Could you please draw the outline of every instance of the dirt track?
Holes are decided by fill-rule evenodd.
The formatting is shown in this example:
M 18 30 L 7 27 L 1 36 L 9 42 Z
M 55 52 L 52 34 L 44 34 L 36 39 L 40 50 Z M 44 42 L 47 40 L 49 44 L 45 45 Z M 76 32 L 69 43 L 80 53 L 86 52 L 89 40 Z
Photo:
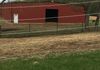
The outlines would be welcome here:
M 44 56 L 48 54 L 53 52 L 54 53 L 72 52 L 73 51 L 83 51 L 96 50 L 100 50 L 100 34 L 99 32 L 97 33 L 85 33 L 81 34 L 65 35 L 53 36 L 37 37 L 21 38 L 1 38 L 0 41 L 0 58 L 11 57 L 24 57 L 34 55 L 44 55 Z

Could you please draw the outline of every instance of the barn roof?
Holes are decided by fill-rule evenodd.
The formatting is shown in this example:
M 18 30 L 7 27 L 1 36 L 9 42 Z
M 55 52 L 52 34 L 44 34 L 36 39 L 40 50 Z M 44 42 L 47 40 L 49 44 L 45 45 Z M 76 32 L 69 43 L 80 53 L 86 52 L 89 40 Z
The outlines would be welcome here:
M 17 5 L 17 4 L 22 6 L 25 5 L 31 5 L 35 6 L 40 5 L 53 5 L 62 6 L 60 5 L 67 6 L 72 6 L 80 8 L 84 8 L 84 6 L 80 5 L 78 5 L 74 4 L 76 5 L 68 4 L 59 3 L 53 2 L 55 3 L 49 2 L 44 2 L 40 3 L 36 2 L 38 3 L 30 2 L 25 2 L 21 1 L 23 2 L 10 2 L 2 4 L 4 5 L 13 5 L 11 6 L 16 5 Z

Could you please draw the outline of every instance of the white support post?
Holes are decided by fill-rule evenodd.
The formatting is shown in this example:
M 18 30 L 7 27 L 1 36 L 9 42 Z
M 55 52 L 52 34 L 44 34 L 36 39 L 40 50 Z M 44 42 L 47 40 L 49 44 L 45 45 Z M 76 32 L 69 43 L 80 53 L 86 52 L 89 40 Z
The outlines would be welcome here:
M 14 14 L 13 16 L 13 20 L 14 24 L 18 24 L 19 22 L 19 18 L 18 14 Z

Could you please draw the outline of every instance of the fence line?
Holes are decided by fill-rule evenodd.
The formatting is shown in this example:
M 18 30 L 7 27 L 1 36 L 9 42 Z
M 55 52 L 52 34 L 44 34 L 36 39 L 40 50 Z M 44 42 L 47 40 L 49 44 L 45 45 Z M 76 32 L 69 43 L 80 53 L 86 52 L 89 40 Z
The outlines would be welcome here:
M 52 31 L 56 32 L 65 30 L 69 30 L 82 29 L 83 31 L 84 27 L 83 26 L 77 27 L 71 28 L 73 27 L 64 28 L 60 28 L 59 25 L 57 30 L 57 28 L 53 30 L 47 30 L 35 31 L 31 31 L 31 28 L 30 26 L 30 30 L 29 30 L 25 32 L 15 33 L 8 33 L 2 34 L 2 33 L 1 31 L 0 35 L 10 35 L 13 34 L 11 35 L 16 34 L 22 34 L 35 33 L 39 33 L 43 32 L 41 33 L 46 32 L 54 32 Z M 96 26 L 92 26 L 87 26 L 87 28 L 91 28 L 95 27 L 96 28 Z M 100 27 L 100 25 L 97 26 L 98 27 Z M 57 26 L 56 25 L 56 27 L 57 27 Z

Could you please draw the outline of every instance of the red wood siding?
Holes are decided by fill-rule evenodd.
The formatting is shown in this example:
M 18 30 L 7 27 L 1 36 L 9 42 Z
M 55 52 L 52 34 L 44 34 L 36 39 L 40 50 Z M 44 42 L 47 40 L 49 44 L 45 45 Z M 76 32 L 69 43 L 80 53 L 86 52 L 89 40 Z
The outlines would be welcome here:
M 13 14 L 16 13 L 20 16 L 19 17 L 20 22 L 25 22 L 40 23 L 45 23 L 45 15 L 46 9 L 58 9 L 58 22 L 61 23 L 84 23 L 85 19 L 85 16 L 74 16 L 77 15 L 83 15 L 84 13 L 85 12 L 83 7 L 81 7 L 70 5 L 64 5 L 53 3 L 35 3 L 37 4 L 31 3 L 11 3 L 11 4 L 9 3 L 7 4 L 2 5 L 3 8 L 1 9 L 0 7 L 0 12 L 1 10 L 0 14 L 4 19 L 8 20 L 12 20 L 13 18 Z M 30 6 L 32 7 L 27 7 L 27 8 L 24 6 Z M 14 7 L 12 8 L 6 8 L 8 7 Z M 18 8 L 13 8 L 16 7 Z

